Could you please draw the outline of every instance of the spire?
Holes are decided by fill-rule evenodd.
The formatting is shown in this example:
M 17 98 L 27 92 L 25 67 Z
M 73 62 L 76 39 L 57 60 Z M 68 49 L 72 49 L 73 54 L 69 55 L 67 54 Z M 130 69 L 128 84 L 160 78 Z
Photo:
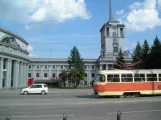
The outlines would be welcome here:
M 112 2 L 113 1 L 109 0 L 109 20 L 113 19 L 112 10 Z

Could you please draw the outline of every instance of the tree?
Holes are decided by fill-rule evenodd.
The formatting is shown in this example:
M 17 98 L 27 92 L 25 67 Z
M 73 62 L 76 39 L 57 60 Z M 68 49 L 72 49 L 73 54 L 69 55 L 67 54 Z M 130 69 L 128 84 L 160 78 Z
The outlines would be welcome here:
M 65 70 L 63 70 L 59 75 L 61 79 L 63 82 L 64 87 L 66 87 L 66 83 L 68 76 L 68 72 Z
M 154 40 L 152 47 L 151 46 L 150 59 L 148 61 L 149 68 L 152 69 L 160 69 L 161 67 L 161 43 L 156 35 L 156 38 Z
M 70 70 L 71 80 L 73 84 L 74 87 L 77 87 L 79 85 L 80 81 L 80 80 L 84 80 L 84 76 L 85 72 L 83 58 L 81 58 L 81 56 L 77 48 L 76 49 L 75 45 L 71 51 L 70 56 L 69 55 L 68 60 L 69 68 L 71 68 Z
M 141 55 L 143 62 L 141 64 L 141 68 L 144 69 L 148 69 L 148 62 L 149 58 L 150 48 L 148 43 L 147 40 L 145 40 L 143 45 L 142 46 L 142 57 Z
M 118 55 L 116 59 L 116 67 L 117 69 L 121 69 L 124 63 L 125 63 L 124 56 L 122 49 L 120 48 Z
M 135 63 L 139 61 L 140 59 L 141 57 L 142 59 L 142 49 L 140 43 L 138 42 L 134 51 L 133 56 L 133 63 Z M 142 65 L 138 64 L 133 67 L 136 69 L 140 69 L 142 67 L 140 66 Z

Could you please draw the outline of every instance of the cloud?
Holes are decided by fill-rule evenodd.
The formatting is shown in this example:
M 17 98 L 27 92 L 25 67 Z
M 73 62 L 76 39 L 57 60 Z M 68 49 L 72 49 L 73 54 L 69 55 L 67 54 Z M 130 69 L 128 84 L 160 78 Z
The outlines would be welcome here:
M 124 10 L 119 10 L 121 11 L 116 11 L 117 16 L 118 15 L 120 15 L 124 14 Z
M 126 12 L 127 15 L 119 19 L 126 25 L 126 28 L 133 31 L 137 31 L 139 32 L 144 31 L 148 29 L 152 29 L 158 26 L 161 26 L 161 18 L 159 16 L 159 10 L 157 9 L 158 1 L 161 1 L 161 0 L 144 0 L 144 2 L 140 3 L 142 2 L 136 2 L 130 5 L 129 6 L 130 10 L 127 14 Z M 161 7 L 161 4 L 160 5 Z
M 29 45 L 27 48 L 27 50 L 29 53 L 29 57 L 33 57 L 36 56 L 36 55 L 32 46 Z
M 75 18 L 79 18 L 87 20 L 91 18 L 91 15 L 89 11 L 87 10 L 85 1 L 83 0 L 14 0 L 14 2 L 10 0 L 0 0 L 1 7 L 0 8 L 1 14 L 0 19 L 5 20 L 15 20 L 19 22 L 27 24 L 27 23 L 34 22 L 39 22 L 51 20 L 58 22 L 62 22 L 66 20 Z
M 31 28 L 29 25 L 25 25 L 25 29 L 28 30 L 32 29 Z

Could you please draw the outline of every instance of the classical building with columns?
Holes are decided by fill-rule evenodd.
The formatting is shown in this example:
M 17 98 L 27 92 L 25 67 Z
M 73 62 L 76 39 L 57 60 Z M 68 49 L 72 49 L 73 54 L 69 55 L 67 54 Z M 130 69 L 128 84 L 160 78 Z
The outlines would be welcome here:
M 27 79 L 32 78 L 33 78 L 38 81 L 45 80 L 51 80 L 54 78 L 59 78 L 59 75 L 63 69 L 64 71 L 68 65 L 67 60 L 67 58 L 63 59 L 53 58 L 28 58 L 27 46 L 28 44 L 24 39 L 17 35 L 5 30 L 1 28 L 0 29 L 0 88 L 18 88 L 27 86 Z M 100 30 L 101 36 L 101 53 L 98 59 L 84 59 L 85 65 L 85 83 L 88 84 L 93 80 L 94 80 L 96 73 L 99 70 L 108 70 L 113 69 L 116 61 L 116 57 L 118 53 L 120 47 L 121 49 L 124 44 L 124 40 L 125 38 L 124 33 L 124 29 L 125 25 L 114 19 L 112 13 L 112 9 L 111 0 L 109 0 L 109 20 L 104 24 Z
M 15 34 L 4 29 L 0 28 L 0 89 L 3 88 L 19 88 L 27 86 L 28 72 L 28 66 L 29 60 L 28 56 L 27 47 L 28 43 L 21 37 Z

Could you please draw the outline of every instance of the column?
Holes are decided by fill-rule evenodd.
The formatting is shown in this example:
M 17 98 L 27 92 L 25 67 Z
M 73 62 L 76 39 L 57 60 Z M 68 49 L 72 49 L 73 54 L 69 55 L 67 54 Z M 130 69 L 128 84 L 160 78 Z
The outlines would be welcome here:
M 32 65 L 32 76 L 35 80 L 35 65 Z
M 89 84 L 91 80 L 91 66 L 88 66 L 88 79 L 87 84 Z
M 58 79 L 59 75 L 59 65 L 56 65 L 56 76 Z
M 25 87 L 29 86 L 28 85 L 27 82 L 28 84 L 28 63 L 26 63 L 26 80 Z
M 4 58 L 0 58 L 0 90 L 2 87 L 3 75 L 3 62 Z
M 108 64 L 106 64 L 106 70 L 110 69 L 108 68 Z
M 21 78 L 22 74 L 22 62 L 20 62 L 19 67 L 19 78 L 18 83 L 18 87 L 21 88 L 22 80 L 21 81 L 22 76 Z
M 50 80 L 51 76 L 51 65 L 47 66 L 49 67 L 48 77 Z
M 23 87 L 26 87 L 27 83 L 27 77 L 26 72 L 27 74 L 27 68 L 26 70 L 27 66 L 27 63 L 24 63 L 24 78 Z
M 40 65 L 40 72 L 41 70 L 40 75 L 40 79 L 43 79 L 43 65 Z
M 22 61 L 22 65 L 21 68 L 22 66 L 21 71 L 22 69 L 21 78 L 21 83 L 20 87 L 22 88 L 23 87 L 24 79 L 24 63 Z
M 18 88 L 19 84 L 18 86 L 19 82 L 20 78 L 19 80 L 20 70 L 20 62 L 19 61 L 15 61 L 14 65 L 15 63 L 14 70 L 14 86 L 12 87 L 17 88 Z
M 7 75 L 6 84 L 6 88 L 10 88 L 11 86 L 11 71 L 12 61 L 13 60 L 9 59 L 7 61 Z
M 100 70 L 102 70 L 102 64 L 100 64 Z

